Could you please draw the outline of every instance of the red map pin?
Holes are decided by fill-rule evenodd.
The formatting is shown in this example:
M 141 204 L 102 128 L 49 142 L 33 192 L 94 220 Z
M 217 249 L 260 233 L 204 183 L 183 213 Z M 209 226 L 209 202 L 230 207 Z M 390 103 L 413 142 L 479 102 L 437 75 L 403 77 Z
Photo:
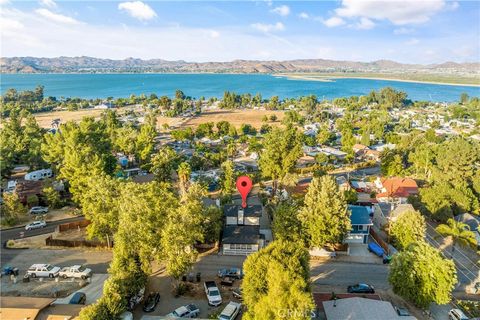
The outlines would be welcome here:
M 242 206 L 244 209 L 247 205 L 246 200 L 249 192 L 251 191 L 252 187 L 252 183 L 251 179 L 247 176 L 239 176 L 236 181 L 236 185 L 237 189 L 241 195 L 242 199 Z

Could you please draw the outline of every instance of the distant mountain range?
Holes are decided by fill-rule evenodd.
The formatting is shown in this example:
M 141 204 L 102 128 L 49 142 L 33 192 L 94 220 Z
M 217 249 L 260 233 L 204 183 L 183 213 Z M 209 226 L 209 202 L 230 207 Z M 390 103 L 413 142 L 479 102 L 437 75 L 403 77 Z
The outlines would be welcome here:
M 121 60 L 103 59 L 84 56 L 80 57 L 62 57 L 52 58 L 20 57 L 0 58 L 0 69 L 2 73 L 107 73 L 111 72 L 126 73 L 148 72 L 163 73 L 274 73 L 353 72 L 420 73 L 463 74 L 480 74 L 480 63 L 465 63 L 447 62 L 439 64 L 422 65 L 418 64 L 404 64 L 388 60 L 379 60 L 371 62 L 341 61 L 318 59 L 305 59 L 281 61 L 236 60 L 229 62 L 202 62 L 170 61 L 159 59 L 146 60 L 131 58 Z

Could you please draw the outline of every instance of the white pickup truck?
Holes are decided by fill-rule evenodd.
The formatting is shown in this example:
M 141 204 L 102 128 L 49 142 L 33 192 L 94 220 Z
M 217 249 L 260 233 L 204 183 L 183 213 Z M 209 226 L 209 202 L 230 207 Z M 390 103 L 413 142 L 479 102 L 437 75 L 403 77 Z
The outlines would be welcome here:
M 66 279 L 67 278 L 78 278 L 85 279 L 92 276 L 92 270 L 81 265 L 74 265 L 74 266 L 62 268 L 59 273 L 59 276 Z
M 204 286 L 208 301 L 208 304 L 212 306 L 219 306 L 222 302 L 222 300 L 219 289 L 216 285 L 215 281 L 205 281 Z

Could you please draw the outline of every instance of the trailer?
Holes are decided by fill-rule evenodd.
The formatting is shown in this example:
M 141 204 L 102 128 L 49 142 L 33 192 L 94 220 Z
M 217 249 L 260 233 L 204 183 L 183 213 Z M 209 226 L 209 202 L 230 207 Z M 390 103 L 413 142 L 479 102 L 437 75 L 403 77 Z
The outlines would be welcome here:
M 38 170 L 30 172 L 26 174 L 24 179 L 28 181 L 35 181 L 42 180 L 44 179 L 53 177 L 53 173 L 51 169 L 40 169 L 42 170 Z

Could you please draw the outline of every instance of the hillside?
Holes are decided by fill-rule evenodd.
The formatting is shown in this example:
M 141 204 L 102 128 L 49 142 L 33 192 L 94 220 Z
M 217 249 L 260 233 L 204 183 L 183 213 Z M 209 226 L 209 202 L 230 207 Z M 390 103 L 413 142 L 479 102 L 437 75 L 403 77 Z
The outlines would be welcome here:
M 146 60 L 131 58 L 121 60 L 103 59 L 83 56 L 81 57 L 64 57 L 50 58 L 22 57 L 0 58 L 0 68 L 2 73 L 103 73 L 114 72 L 125 73 L 146 72 L 165 73 L 169 72 L 176 73 L 315 73 L 361 72 L 390 73 L 425 73 L 471 75 L 480 75 L 480 63 L 465 63 L 447 62 L 439 64 L 424 65 L 412 64 L 404 64 L 388 60 L 379 60 L 371 62 L 341 61 L 318 59 L 305 59 L 281 61 L 236 60 L 228 62 L 202 62 L 170 61 L 159 59 Z

